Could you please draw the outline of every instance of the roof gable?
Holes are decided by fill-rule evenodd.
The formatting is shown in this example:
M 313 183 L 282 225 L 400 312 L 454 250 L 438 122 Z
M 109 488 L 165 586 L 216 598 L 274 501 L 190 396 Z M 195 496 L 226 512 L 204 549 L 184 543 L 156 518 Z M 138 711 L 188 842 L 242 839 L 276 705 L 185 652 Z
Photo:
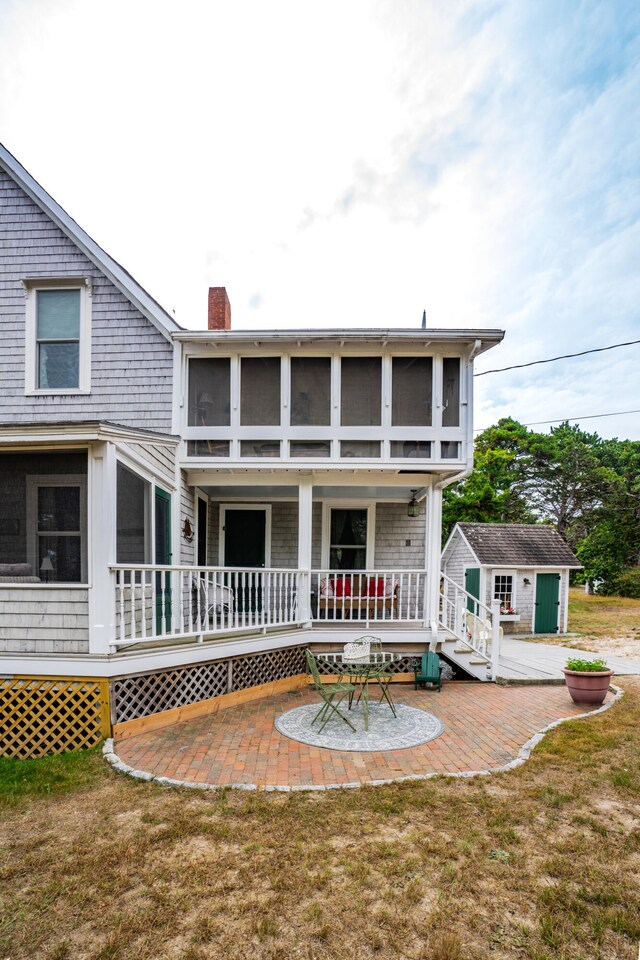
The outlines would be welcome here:
M 66 212 L 28 172 L 4 146 L 0 143 L 0 166 L 75 244 L 85 255 L 164 336 L 170 339 L 172 333 L 183 330 L 176 322 L 127 271 L 103 250 Z
M 534 566 L 565 567 L 579 567 L 580 563 L 556 530 L 548 526 L 540 524 L 498 524 L 461 522 L 457 526 L 482 565 L 488 565 L 522 567 Z

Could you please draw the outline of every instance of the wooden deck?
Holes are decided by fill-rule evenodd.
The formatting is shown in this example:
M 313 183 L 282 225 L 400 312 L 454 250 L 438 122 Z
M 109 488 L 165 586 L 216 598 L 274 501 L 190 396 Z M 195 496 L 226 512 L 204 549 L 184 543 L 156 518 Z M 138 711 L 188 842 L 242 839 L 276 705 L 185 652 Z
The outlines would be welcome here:
M 570 656 L 586 659 L 591 659 L 599 655 L 574 648 L 560 646 L 549 643 L 533 642 L 512 637 L 504 637 L 501 648 L 500 666 L 498 673 L 499 679 L 510 681 L 524 681 L 529 680 L 543 682 L 564 681 L 562 670 Z M 640 659 L 631 659 L 607 655 L 605 658 L 609 667 L 618 675 L 640 675 Z

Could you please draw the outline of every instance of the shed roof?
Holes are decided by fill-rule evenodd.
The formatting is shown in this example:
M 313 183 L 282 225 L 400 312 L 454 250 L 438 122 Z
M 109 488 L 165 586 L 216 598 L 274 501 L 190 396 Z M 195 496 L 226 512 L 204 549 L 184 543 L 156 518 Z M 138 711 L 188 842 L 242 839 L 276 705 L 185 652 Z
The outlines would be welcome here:
M 520 567 L 527 566 L 580 567 L 579 561 L 555 529 L 543 524 L 498 524 L 461 522 L 458 526 L 476 555 L 479 562 L 484 565 L 492 565 Z

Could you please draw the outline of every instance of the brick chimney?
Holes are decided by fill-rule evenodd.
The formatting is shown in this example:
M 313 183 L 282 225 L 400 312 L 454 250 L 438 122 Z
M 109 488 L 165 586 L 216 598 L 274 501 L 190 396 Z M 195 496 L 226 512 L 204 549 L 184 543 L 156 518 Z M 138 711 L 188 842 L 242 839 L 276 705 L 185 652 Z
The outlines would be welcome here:
M 231 311 L 229 299 L 225 287 L 210 287 L 208 295 L 208 330 L 230 330 L 231 326 Z

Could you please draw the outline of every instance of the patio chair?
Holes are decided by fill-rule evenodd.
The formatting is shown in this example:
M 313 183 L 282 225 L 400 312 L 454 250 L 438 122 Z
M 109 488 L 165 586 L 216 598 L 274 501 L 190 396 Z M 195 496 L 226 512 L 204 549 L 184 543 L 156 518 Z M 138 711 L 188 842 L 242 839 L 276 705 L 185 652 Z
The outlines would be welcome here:
M 313 678 L 315 690 L 323 700 L 323 704 L 313 719 L 311 725 L 320 720 L 319 734 L 327 723 L 334 715 L 341 719 L 356 733 L 356 729 L 350 721 L 337 707 L 346 696 L 352 696 L 355 689 L 353 684 L 340 680 L 336 683 L 323 684 L 314 655 L 308 648 L 306 654 L 307 665 Z
M 419 683 L 431 683 L 436 684 L 439 692 L 441 691 L 442 685 L 441 675 L 443 666 L 438 655 L 434 652 L 427 652 L 422 655 L 420 665 L 414 667 L 415 680 L 414 681 L 414 689 L 417 690 Z
M 198 584 L 198 588 L 200 608 L 200 618 L 202 626 L 208 626 L 212 620 L 216 623 L 219 616 L 223 618 L 234 608 L 234 593 L 231 588 L 215 580 L 210 580 L 205 577 L 200 577 Z

